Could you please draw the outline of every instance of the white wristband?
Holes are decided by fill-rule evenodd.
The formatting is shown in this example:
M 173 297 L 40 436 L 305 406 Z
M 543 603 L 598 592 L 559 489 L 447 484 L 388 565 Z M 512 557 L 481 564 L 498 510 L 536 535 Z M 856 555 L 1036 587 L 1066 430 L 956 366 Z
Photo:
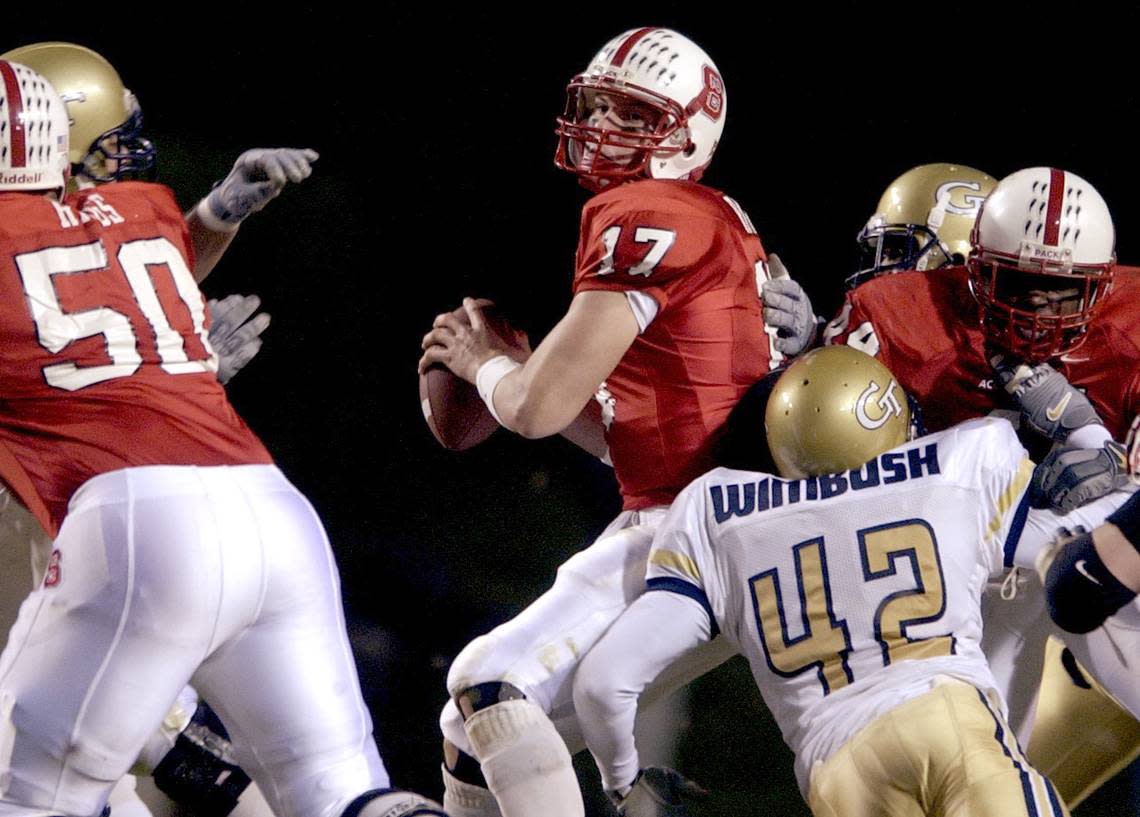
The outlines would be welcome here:
M 232 223 L 221 220 L 215 215 L 208 203 L 208 196 L 201 199 L 195 209 L 199 220 L 207 229 L 213 232 L 224 233 L 231 233 L 236 231 L 240 226 L 240 221 Z
M 491 414 L 499 424 L 504 425 L 495 408 L 493 400 L 494 392 L 500 381 L 513 371 L 521 367 L 521 364 L 503 355 L 499 355 L 490 359 L 480 366 L 476 374 L 476 388 Z

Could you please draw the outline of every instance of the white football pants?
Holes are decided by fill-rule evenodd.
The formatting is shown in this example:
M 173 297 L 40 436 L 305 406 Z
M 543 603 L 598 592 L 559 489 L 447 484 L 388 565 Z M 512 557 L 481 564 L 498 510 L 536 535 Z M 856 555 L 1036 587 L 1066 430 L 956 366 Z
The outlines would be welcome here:
M 666 515 L 666 507 L 621 513 L 593 544 L 571 557 L 559 568 L 554 586 L 514 618 L 468 644 L 453 662 L 446 683 L 451 697 L 476 684 L 493 681 L 511 682 L 547 713 L 572 754 L 586 747 L 573 705 L 573 678 L 581 659 L 625 609 L 644 592 L 647 560 L 654 531 Z M 737 652 L 720 637 L 688 653 L 660 675 L 640 699 L 643 708 L 726 661 Z M 444 737 L 468 754 L 474 755 L 455 701 L 450 699 L 441 714 L 440 724 Z
M 389 784 L 376 748 L 345 631 L 336 567 L 323 528 L 309 503 L 273 465 L 204 468 L 155 466 L 120 470 L 92 478 L 74 494 L 43 584 L 25 601 L 0 661 L 0 815 L 98 815 L 115 781 L 126 772 L 183 687 L 192 681 L 222 718 L 233 738 L 237 762 L 257 781 L 278 817 L 335 817 L 357 794 Z

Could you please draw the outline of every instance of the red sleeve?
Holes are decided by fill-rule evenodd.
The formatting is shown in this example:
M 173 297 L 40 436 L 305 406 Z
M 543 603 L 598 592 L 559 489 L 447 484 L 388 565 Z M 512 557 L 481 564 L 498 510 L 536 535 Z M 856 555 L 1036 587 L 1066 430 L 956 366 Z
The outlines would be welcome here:
M 573 290 L 640 291 L 650 295 L 662 309 L 683 290 L 690 293 L 699 283 L 696 277 L 722 271 L 740 251 L 724 221 L 713 216 L 699 205 L 680 198 L 663 199 L 623 192 L 621 195 L 600 195 L 586 205 L 583 211 Z

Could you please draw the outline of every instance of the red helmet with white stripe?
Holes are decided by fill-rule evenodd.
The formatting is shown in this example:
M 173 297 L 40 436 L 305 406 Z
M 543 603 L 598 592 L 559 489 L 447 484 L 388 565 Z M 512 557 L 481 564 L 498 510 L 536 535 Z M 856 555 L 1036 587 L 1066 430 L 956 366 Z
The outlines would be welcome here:
M 599 190 L 607 184 L 645 177 L 664 179 L 699 179 L 715 151 L 723 129 L 726 110 L 726 95 L 721 75 L 708 55 L 690 39 L 672 30 L 652 27 L 629 30 L 607 43 L 590 62 L 585 72 L 573 78 L 568 87 L 566 110 L 555 122 L 559 141 L 555 158 L 556 165 L 581 175 L 584 185 Z
M 25 190 L 63 190 L 66 186 L 70 168 L 68 153 L 69 147 L 69 122 L 65 106 L 52 86 L 43 76 L 21 64 L 0 60 L 0 191 Z
M 981 307 L 981 320 L 987 339 L 1003 350 L 1029 361 L 1040 361 L 1072 351 L 1084 341 L 1088 327 L 1110 291 L 1115 263 L 1113 219 L 1103 198 L 1093 186 L 1074 173 L 1047 167 L 1036 167 L 1015 172 L 1001 180 L 984 201 L 971 237 L 972 249 L 968 259 L 970 289 Z

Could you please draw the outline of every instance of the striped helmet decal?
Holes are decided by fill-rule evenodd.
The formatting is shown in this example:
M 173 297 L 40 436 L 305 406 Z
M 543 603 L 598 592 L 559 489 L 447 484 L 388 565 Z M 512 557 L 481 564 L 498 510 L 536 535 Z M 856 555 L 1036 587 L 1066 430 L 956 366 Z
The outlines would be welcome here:
M 1052 246 L 1056 246 L 1059 242 L 1060 223 L 1065 183 L 1065 172 L 1051 167 L 1050 173 L 1048 203 L 1045 221 L 1044 244 Z
M 656 29 L 653 27 L 646 27 L 634 31 L 618 48 L 611 59 L 611 65 L 615 67 L 620 67 L 636 44 L 648 34 Z
M 23 118 L 24 103 L 19 81 L 11 64 L 6 61 L 0 61 L 0 77 L 3 81 L 7 108 L 0 113 L 6 121 L 0 123 L 0 129 L 7 128 L 11 154 L 10 167 L 26 167 L 27 152 Z

